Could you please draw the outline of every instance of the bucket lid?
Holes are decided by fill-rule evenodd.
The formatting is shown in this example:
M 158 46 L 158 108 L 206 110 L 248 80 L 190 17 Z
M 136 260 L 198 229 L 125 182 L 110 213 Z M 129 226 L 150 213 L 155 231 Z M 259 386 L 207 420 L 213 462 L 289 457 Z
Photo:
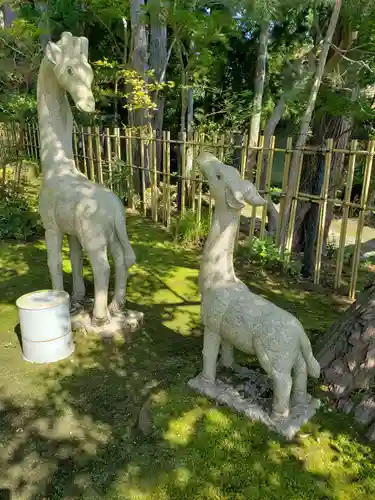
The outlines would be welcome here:
M 16 303 L 17 307 L 21 309 L 36 310 L 44 309 L 58 306 L 69 301 L 69 295 L 66 291 L 58 290 L 39 290 L 41 291 L 31 292 L 22 296 L 17 299 Z

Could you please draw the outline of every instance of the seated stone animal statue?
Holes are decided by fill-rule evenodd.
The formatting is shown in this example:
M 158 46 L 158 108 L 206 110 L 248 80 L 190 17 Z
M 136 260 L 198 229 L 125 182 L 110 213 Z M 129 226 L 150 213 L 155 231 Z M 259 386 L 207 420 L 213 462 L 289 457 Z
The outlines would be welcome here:
M 241 210 L 245 205 L 260 206 L 266 203 L 251 182 L 243 180 L 236 169 L 223 163 L 210 153 L 203 152 L 196 159 L 203 176 L 207 179 L 215 205 L 215 210 L 211 228 L 202 256 L 199 279 L 202 321 L 204 325 L 203 368 L 201 376 L 205 380 L 214 383 L 216 378 L 216 367 L 220 346 L 223 366 L 230 368 L 234 366 L 233 348 L 237 348 L 247 354 L 255 354 L 261 366 L 272 380 L 274 389 L 272 415 L 273 419 L 283 419 L 289 416 L 291 390 L 293 385 L 293 405 L 308 405 L 310 398 L 307 392 L 307 376 L 320 377 L 320 367 L 313 355 L 310 342 L 299 320 L 289 313 L 263 298 L 251 292 L 246 285 L 235 276 L 233 264 L 233 253 Z

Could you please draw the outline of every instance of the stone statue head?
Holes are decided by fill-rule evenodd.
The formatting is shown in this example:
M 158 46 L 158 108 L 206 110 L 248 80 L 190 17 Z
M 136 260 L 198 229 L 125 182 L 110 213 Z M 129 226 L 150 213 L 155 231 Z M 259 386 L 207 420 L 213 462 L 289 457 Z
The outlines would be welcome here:
M 91 87 L 93 79 L 93 71 L 88 61 L 88 39 L 84 37 L 76 37 L 67 31 L 61 34 L 61 38 L 56 44 L 52 42 L 48 42 L 45 55 L 47 59 L 53 66 L 54 73 L 58 82 L 63 89 L 70 94 L 78 109 L 85 112 L 93 112 L 95 109 L 95 102 Z
M 261 197 L 256 188 L 250 181 L 242 179 L 238 170 L 233 167 L 223 163 L 213 155 L 207 152 L 203 152 L 198 156 L 196 160 L 202 173 L 207 180 L 209 185 L 211 194 L 215 201 L 217 207 L 226 207 L 240 211 L 247 203 L 253 206 L 261 206 L 266 204 L 266 201 Z

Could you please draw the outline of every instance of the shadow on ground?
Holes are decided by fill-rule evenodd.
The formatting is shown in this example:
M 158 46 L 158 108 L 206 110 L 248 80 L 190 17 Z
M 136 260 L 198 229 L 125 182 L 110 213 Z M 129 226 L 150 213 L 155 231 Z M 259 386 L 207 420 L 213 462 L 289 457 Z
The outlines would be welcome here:
M 304 430 L 305 436 L 289 444 L 265 428 L 214 404 L 187 389 L 186 382 L 199 371 L 201 356 L 201 339 L 199 335 L 199 299 L 196 281 L 198 270 L 197 255 L 172 245 L 168 234 L 137 217 L 129 217 L 129 231 L 138 259 L 129 281 L 128 308 L 145 311 L 145 327 L 129 345 L 121 342 L 104 343 L 91 336 L 76 335 L 76 352 L 68 359 L 50 366 L 35 366 L 23 363 L 14 330 L 18 322 L 14 302 L 21 293 L 50 286 L 43 244 L 4 246 L 0 255 L 3 268 L 0 311 L 1 323 L 0 375 L 2 380 L 0 398 L 0 486 L 10 488 L 17 499 L 63 499 L 76 498 L 99 499 L 264 499 L 352 499 L 370 498 L 375 492 L 375 469 L 368 457 L 374 450 L 361 444 L 349 419 L 324 408 Z M 316 310 L 328 305 L 323 299 L 289 285 L 269 276 L 262 279 L 248 275 L 248 281 L 254 289 L 296 313 L 304 311 L 303 321 L 313 331 L 325 325 L 327 313 L 320 311 L 316 321 Z M 154 430 L 148 438 L 141 435 L 136 425 L 140 409 L 151 393 L 152 397 L 151 419 Z M 70 286 L 69 263 L 64 262 L 66 284 Z M 88 269 L 87 282 L 90 288 L 90 273 Z

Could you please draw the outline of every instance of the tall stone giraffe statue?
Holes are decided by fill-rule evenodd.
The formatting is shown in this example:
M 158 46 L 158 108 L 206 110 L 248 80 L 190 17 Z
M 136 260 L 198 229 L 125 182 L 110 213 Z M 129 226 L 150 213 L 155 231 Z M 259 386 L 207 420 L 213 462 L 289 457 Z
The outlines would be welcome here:
M 68 235 L 73 280 L 72 309 L 76 310 L 83 306 L 85 295 L 82 250 L 86 252 L 93 271 L 95 294 L 93 309 L 90 319 L 91 325 L 98 328 L 110 324 L 113 316 L 120 316 L 125 300 L 128 270 L 135 262 L 135 254 L 128 239 L 124 209 L 121 202 L 112 191 L 87 179 L 76 167 L 73 154 L 72 134 L 73 130 L 73 117 L 67 95 L 69 93 L 78 109 L 89 114 L 95 110 L 95 100 L 92 92 L 93 72 L 88 60 L 88 40 L 84 37 L 76 37 L 65 31 L 57 43 L 49 42 L 39 70 L 37 91 L 38 114 L 40 138 L 40 154 L 43 177 L 40 198 L 39 209 L 44 228 L 48 257 L 48 263 L 53 289 L 63 289 L 62 248 L 64 234 Z M 108 248 L 113 256 L 116 274 L 114 296 L 108 308 L 108 293 L 110 270 L 107 255 Z

